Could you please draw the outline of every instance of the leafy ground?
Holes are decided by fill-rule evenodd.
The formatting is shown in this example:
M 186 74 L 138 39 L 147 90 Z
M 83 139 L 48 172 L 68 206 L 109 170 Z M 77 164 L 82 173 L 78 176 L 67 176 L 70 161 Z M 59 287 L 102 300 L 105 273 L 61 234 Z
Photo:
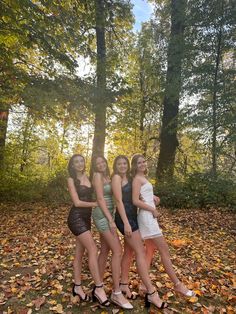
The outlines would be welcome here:
M 73 250 L 74 246 L 74 240 L 67 228 L 66 221 L 69 206 L 50 206 L 41 203 L 14 204 L 0 204 L 1 214 L 0 248 L 1 254 L 0 264 L 1 268 L 0 313 L 16 313 L 20 314 L 41 313 L 122 313 L 117 307 L 111 306 L 108 310 L 99 308 L 95 303 L 80 303 L 78 299 L 71 296 Z M 160 293 L 169 304 L 169 309 L 163 312 L 168 313 L 235 313 L 236 298 L 234 294 L 236 286 L 235 247 L 235 213 L 211 209 L 207 211 L 193 210 L 182 210 L 174 213 L 162 208 L 162 214 L 159 220 L 169 244 L 173 262 L 179 275 L 189 287 L 195 290 L 197 297 L 186 301 L 173 294 L 172 285 L 164 271 L 157 253 L 150 274 Z M 134 310 L 128 313 L 145 313 L 143 298 L 139 297 L 133 302 Z M 84 268 L 84 284 L 87 290 L 91 291 L 92 281 L 88 271 L 86 258 Z M 130 274 L 130 281 L 133 290 L 137 291 L 139 279 L 134 266 Z M 111 282 L 110 270 L 108 265 L 105 281 L 108 293 L 111 289 Z M 159 313 L 155 308 L 151 307 L 150 313 Z M 94 230 L 94 235 L 97 240 L 98 234 Z

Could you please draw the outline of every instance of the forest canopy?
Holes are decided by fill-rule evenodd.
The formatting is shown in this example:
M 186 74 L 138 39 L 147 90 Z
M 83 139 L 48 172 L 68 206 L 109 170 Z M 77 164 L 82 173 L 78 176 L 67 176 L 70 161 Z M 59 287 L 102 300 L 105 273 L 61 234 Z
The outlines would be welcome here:
M 188 1 L 184 0 L 153 0 L 154 11 L 149 21 L 143 23 L 140 32 L 133 31 L 135 18 L 130 0 L 58 1 L 2 0 L 0 6 L 0 187 L 0 201 L 23 200 L 33 201 L 42 199 L 63 202 L 69 200 L 66 189 L 67 163 L 73 152 L 85 155 L 88 173 L 91 157 L 97 154 L 105 154 L 111 164 L 116 155 L 123 154 L 129 157 L 138 152 L 143 154 L 149 162 L 150 174 L 163 205 L 173 207 L 204 207 L 213 206 L 234 207 L 236 203 L 236 117 L 235 94 L 235 6 L 233 1 L 219 0 Z

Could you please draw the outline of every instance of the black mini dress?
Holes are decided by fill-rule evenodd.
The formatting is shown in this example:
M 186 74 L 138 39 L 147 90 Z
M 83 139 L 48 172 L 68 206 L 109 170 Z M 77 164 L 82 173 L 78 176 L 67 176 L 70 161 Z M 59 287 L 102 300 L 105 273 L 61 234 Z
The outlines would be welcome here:
M 70 211 L 68 217 L 67 223 L 69 228 L 74 235 L 77 236 L 89 230 L 91 230 L 91 219 L 92 207 L 77 207 L 73 206 Z M 92 202 L 93 189 L 92 187 L 88 187 L 84 185 L 80 185 L 76 188 L 78 195 L 79 199 L 82 201 L 88 202 Z
M 139 229 L 138 225 L 137 216 L 137 208 L 132 202 L 132 184 L 130 181 L 122 187 L 122 199 L 127 217 L 130 225 L 132 229 L 132 233 L 133 232 Z M 122 220 L 118 211 L 116 210 L 115 218 L 115 222 L 117 227 L 120 232 L 124 235 L 124 225 Z

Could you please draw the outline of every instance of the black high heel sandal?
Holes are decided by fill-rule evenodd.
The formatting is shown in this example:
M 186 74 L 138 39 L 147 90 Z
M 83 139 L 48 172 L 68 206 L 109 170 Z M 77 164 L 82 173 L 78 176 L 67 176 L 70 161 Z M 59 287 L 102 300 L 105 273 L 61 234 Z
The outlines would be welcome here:
M 126 298 L 132 300 L 136 300 L 137 298 L 137 294 L 136 293 L 132 291 L 131 294 L 131 296 L 129 297 L 127 296 L 127 292 L 122 290 L 121 288 L 121 290 L 122 292 Z M 120 286 L 127 286 L 130 284 L 126 283 L 120 283 Z
M 92 298 L 93 302 L 94 302 L 98 301 L 100 305 L 107 307 L 110 306 L 111 303 L 110 303 L 108 299 L 106 299 L 106 300 L 102 302 L 101 300 L 95 293 L 96 288 L 102 288 L 103 286 L 103 284 L 102 284 L 98 286 L 95 285 L 92 291 Z
M 85 297 L 83 299 L 82 296 L 80 294 L 75 291 L 75 287 L 81 286 L 81 284 L 75 284 L 74 282 L 72 289 L 72 293 L 73 297 L 78 296 L 79 296 L 79 297 L 83 302 L 87 302 L 91 300 L 90 296 L 86 294 L 85 293 Z
M 155 292 L 156 293 L 155 289 L 152 293 L 146 293 L 145 298 L 145 306 L 146 308 L 150 308 L 150 304 L 152 304 L 158 308 L 159 309 L 164 309 L 168 307 L 168 304 L 167 303 L 163 301 L 160 307 L 159 307 L 152 302 L 148 299 L 148 296 L 152 296 Z

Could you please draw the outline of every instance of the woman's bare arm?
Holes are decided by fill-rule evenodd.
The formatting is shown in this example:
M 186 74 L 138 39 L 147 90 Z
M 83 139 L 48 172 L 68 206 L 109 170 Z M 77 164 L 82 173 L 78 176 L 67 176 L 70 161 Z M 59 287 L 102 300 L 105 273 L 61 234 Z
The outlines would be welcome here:
M 153 207 L 147 204 L 143 201 L 140 198 L 140 194 L 142 183 L 140 179 L 136 177 L 133 179 L 132 186 L 132 198 L 134 205 L 135 205 L 140 208 L 151 212 L 154 216 L 155 217 L 157 216 L 157 212 L 156 208 Z

